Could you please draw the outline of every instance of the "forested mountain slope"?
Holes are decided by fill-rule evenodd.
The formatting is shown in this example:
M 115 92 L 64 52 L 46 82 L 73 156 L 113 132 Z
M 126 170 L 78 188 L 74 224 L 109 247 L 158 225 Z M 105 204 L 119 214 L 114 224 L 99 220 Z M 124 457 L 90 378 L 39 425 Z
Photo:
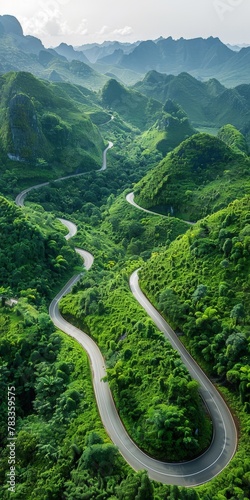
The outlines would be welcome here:
M 51 291 L 62 279 L 66 277 L 72 266 L 76 265 L 78 261 L 73 250 L 70 247 L 66 246 L 64 237 L 56 232 L 47 221 L 47 228 L 43 231 L 24 215 L 22 210 L 4 198 L 0 196 L 0 224 L 1 228 L 0 249 L 0 287 L 2 287 L 3 296 L 11 296 L 11 292 L 18 296 L 24 290 L 29 289 L 34 301 L 39 300 L 43 297 L 50 297 Z
M 150 171 L 135 187 L 135 201 L 141 206 L 180 217 L 186 220 L 195 221 L 204 216 L 221 208 L 237 197 L 249 192 L 250 188 L 249 181 L 249 172 L 250 166 L 249 159 L 240 152 L 236 153 L 233 149 L 220 140 L 207 134 L 197 134 L 182 143 L 164 158 L 160 164 Z
M 160 112 L 162 107 L 160 103 L 155 99 L 149 98 L 134 90 L 129 89 L 115 80 L 116 79 L 110 79 L 104 86 L 102 90 L 102 99 L 103 105 L 107 108 L 117 112 L 122 116 L 125 121 L 127 121 L 140 129 L 145 130 L 154 123 Z
M 97 128 L 86 113 L 86 103 L 89 99 L 89 109 L 100 110 L 93 102 L 93 96 L 71 85 L 53 84 L 38 79 L 29 73 L 19 73 L 11 72 L 0 77 L 0 156 L 2 160 L 3 166 L 7 166 L 12 173 L 16 170 L 16 174 L 19 178 L 21 172 L 24 178 L 26 170 L 26 177 L 45 179 L 59 177 L 58 173 L 74 173 L 78 171 L 90 170 L 100 166 L 104 147 L 103 140 Z
M 162 74 L 156 71 L 149 71 L 142 81 L 135 84 L 133 88 L 148 96 L 159 100 L 164 103 L 169 98 L 175 100 L 180 104 L 187 114 L 194 126 L 208 126 L 220 127 L 228 123 L 242 129 L 249 127 L 250 119 L 250 103 L 249 99 L 250 85 L 248 84 L 240 85 L 234 88 L 226 88 L 215 78 L 203 82 L 195 78 L 186 72 L 182 72 L 177 76 Z
M 13 198 L 24 188 L 74 173 L 85 172 L 84 176 L 34 190 L 23 211 L 5 198 L 0 197 L 0 388 L 2 394 L 8 394 L 8 385 L 16 385 L 16 466 L 18 472 L 15 497 L 30 500 L 78 499 L 105 500 L 243 500 L 249 493 L 249 471 L 248 440 L 250 429 L 249 354 L 250 191 L 248 150 L 245 138 L 250 138 L 250 84 L 226 89 L 216 78 L 204 83 L 201 79 L 214 76 L 226 83 L 249 81 L 249 48 L 234 53 L 216 38 L 175 41 L 171 38 L 132 44 L 93 46 L 87 48 L 96 65 L 89 64 L 83 48 L 79 51 L 65 44 L 55 50 L 45 48 L 39 39 L 23 35 L 21 24 L 13 16 L 0 16 L 0 193 Z M 145 472 L 135 473 L 124 461 L 110 441 L 101 423 L 91 384 L 91 368 L 79 345 L 54 328 L 47 313 L 49 301 L 81 264 L 73 251 L 74 244 L 94 253 L 94 269 L 85 273 L 69 295 L 62 299 L 61 310 L 68 320 L 84 329 L 99 345 L 107 363 L 108 378 L 117 408 L 131 437 L 146 452 L 163 460 L 180 461 L 197 457 L 209 445 L 212 436 L 211 423 L 198 392 L 198 383 L 192 380 L 179 357 L 133 297 L 129 285 L 129 275 L 140 266 L 140 282 L 146 294 L 171 323 L 191 352 L 220 386 L 239 419 L 239 448 L 227 469 L 210 482 L 195 489 L 174 487 L 150 481 Z M 1 401 L 0 428 L 0 482 L 4 484 L 3 499 L 8 500 L 6 473 L 9 469 L 6 427 L 7 397 Z M 66 242 L 61 225 L 55 218 L 69 216 L 80 228 L 72 243 Z M 140 205 L 163 213 L 166 217 L 146 213 L 127 203 L 125 195 L 134 189 L 136 200 Z M 106 141 L 114 141 L 107 170 L 99 172 Z M 217 137 L 196 133 L 191 123 L 216 129 L 223 126 Z M 142 77 L 147 70 L 148 76 L 131 89 L 114 79 L 116 71 L 124 82 Z M 6 302 L 11 296 L 18 301 L 12 309 Z M 189 70 L 199 77 L 199 81 L 185 72 Z M 178 76 L 157 73 L 170 70 Z M 109 73 L 101 75 L 96 68 Z
M 244 135 L 239 132 L 236 128 L 229 124 L 228 124 L 224 126 L 218 131 L 218 133 L 217 137 L 224 142 L 229 146 L 237 153 L 242 153 L 243 155 L 247 155 L 249 151 L 246 139 Z
M 145 150 L 156 149 L 164 156 L 170 151 L 177 146 L 184 140 L 196 133 L 191 125 L 185 112 L 178 104 L 170 99 L 168 99 L 162 107 L 162 111 L 158 118 L 152 127 L 145 131 L 141 138 L 141 143 Z
M 233 202 L 226 208 L 200 221 L 187 232 L 184 236 L 180 237 L 165 250 L 154 255 L 142 268 L 140 272 L 141 283 L 145 292 L 176 328 L 184 332 L 187 343 L 193 354 L 206 363 L 210 372 L 224 379 L 239 393 L 245 410 L 249 412 L 250 404 L 249 379 L 250 347 L 249 343 L 250 301 L 249 275 L 250 269 L 250 227 L 249 208 L 250 198 L 248 196 Z

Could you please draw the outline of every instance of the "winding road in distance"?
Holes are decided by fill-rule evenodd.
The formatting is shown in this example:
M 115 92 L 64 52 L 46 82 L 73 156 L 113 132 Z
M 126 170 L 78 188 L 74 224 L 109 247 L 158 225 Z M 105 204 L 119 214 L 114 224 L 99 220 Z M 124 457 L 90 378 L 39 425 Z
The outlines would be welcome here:
M 61 177 L 55 180 L 50 181 L 32 186 L 24 190 L 20 193 L 18 195 L 15 200 L 15 203 L 20 207 L 24 206 L 24 202 L 25 198 L 29 192 L 33 191 L 31 190 L 39 189 L 52 183 L 53 182 L 58 182 L 63 181 L 68 179 L 82 176 L 87 174 L 89 172 L 81 172 L 83 173 L 74 174 L 67 176 Z M 103 152 L 103 156 L 102 167 L 98 170 L 96 171 L 98 172 L 106 170 L 107 166 L 107 151 L 111 148 L 113 147 L 113 142 L 109 141 L 108 145 L 104 151 Z
M 234 455 L 237 444 L 237 433 L 233 418 L 226 404 L 207 377 L 182 345 L 173 331 L 158 312 L 146 298 L 140 289 L 138 281 L 138 272 L 134 271 L 130 279 L 131 290 L 137 300 L 151 317 L 157 326 L 171 342 L 174 348 L 178 350 L 183 361 L 194 378 L 199 382 L 201 394 L 213 420 L 214 431 L 212 443 L 207 451 L 199 457 L 188 462 L 176 463 L 166 463 L 151 458 L 138 448 L 128 435 L 118 415 L 108 383 L 102 380 L 106 375 L 105 363 L 102 355 L 97 345 L 88 335 L 65 320 L 60 313 L 58 305 L 61 298 L 71 291 L 72 287 L 81 278 L 83 271 L 73 276 L 52 301 L 49 308 L 49 314 L 56 327 L 72 337 L 84 348 L 90 358 L 94 391 L 99 411 L 103 424 L 111 439 L 131 467 L 136 470 L 147 470 L 149 477 L 162 483 L 190 487 L 202 484 L 210 480 L 221 472 L 226 466 Z M 89 270 L 95 258 L 88 252 L 77 247 L 76 252 L 80 254 L 84 261 L 85 269 Z M 30 190 L 39 188 L 50 183 L 44 183 L 22 191 L 16 198 L 16 202 L 19 206 L 23 206 L 25 197 Z M 61 218 L 60 220 L 67 228 L 69 232 L 64 238 L 68 239 L 77 233 L 77 227 L 72 223 Z M 110 142 L 104 153 L 103 165 L 100 171 L 106 169 L 106 152 L 113 144 Z M 70 177 L 65 177 L 57 180 L 63 180 Z

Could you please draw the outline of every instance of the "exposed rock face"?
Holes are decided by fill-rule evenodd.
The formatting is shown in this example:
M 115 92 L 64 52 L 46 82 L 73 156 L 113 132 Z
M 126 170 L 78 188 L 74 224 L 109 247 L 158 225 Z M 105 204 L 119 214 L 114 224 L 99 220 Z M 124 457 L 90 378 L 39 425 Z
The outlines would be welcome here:
M 24 94 L 16 94 L 11 100 L 9 106 L 9 126 L 11 147 L 11 151 L 9 151 L 9 156 L 17 157 L 20 159 L 24 159 L 28 160 L 36 158 L 38 156 L 44 141 L 44 139 L 39 124 L 34 106 L 29 97 Z

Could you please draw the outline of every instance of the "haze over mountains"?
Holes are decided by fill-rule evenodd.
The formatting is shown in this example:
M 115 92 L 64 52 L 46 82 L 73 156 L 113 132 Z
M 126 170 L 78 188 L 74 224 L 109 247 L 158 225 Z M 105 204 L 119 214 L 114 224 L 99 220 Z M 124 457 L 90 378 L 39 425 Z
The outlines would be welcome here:
M 220 81 L 226 85 L 232 85 L 239 82 L 244 83 L 249 81 L 248 71 L 250 63 L 250 47 L 238 48 L 238 52 L 229 48 L 218 39 L 211 37 L 207 39 L 199 38 L 188 40 L 183 39 L 175 40 L 171 37 L 165 39 L 161 37 L 157 40 L 153 41 L 152 40 L 137 42 L 133 44 L 124 44 L 117 42 L 105 42 L 104 44 L 91 46 L 83 46 L 79 47 L 75 55 L 79 60 L 83 54 L 103 72 L 111 72 L 115 74 L 119 77 L 122 69 L 126 69 L 138 75 L 137 78 L 151 70 L 169 74 L 177 75 L 181 72 L 185 71 L 200 79 L 211 78 L 216 76 Z M 60 48 L 55 48 L 56 51 L 62 53 Z M 236 74 L 240 70 L 240 76 Z M 66 55 L 66 50 L 63 55 Z
M 24 36 L 22 28 L 18 20 L 14 16 L 5 15 L 0 17 L 0 72 L 2 73 L 12 70 L 28 70 L 40 77 L 55 81 L 65 80 L 80 84 L 82 80 L 94 89 L 101 88 L 109 76 L 115 76 L 125 83 L 137 83 L 148 71 L 155 70 L 159 72 L 176 75 L 184 71 L 201 80 L 215 77 L 226 86 L 233 86 L 244 83 L 249 83 L 250 47 L 237 48 L 237 52 L 224 44 L 217 38 L 211 37 L 207 39 L 199 38 L 187 40 L 183 39 L 175 40 L 171 37 L 165 39 L 161 37 L 157 40 L 140 41 L 133 43 L 107 42 L 100 44 L 87 44 L 76 48 L 63 43 L 54 49 L 46 49 L 38 38 L 31 36 Z
M 32 36 L 24 36 L 21 24 L 14 16 L 5 15 L 0 17 L 0 74 L 22 70 L 58 85 L 72 84 L 81 86 L 81 91 L 69 87 L 62 89 L 70 92 L 70 97 L 81 101 L 84 111 L 91 112 L 91 118 L 96 124 L 105 122 L 108 118 L 107 111 L 117 113 L 122 121 L 138 131 L 146 131 L 142 142 L 158 149 L 163 155 L 195 132 L 193 128 L 214 127 L 215 131 L 230 122 L 245 135 L 249 146 L 250 130 L 250 107 L 249 103 L 250 87 L 243 80 L 250 81 L 248 58 L 250 58 L 250 48 L 243 48 L 237 52 L 233 51 L 216 38 L 186 40 L 182 39 L 176 41 L 171 38 L 132 43 L 106 42 L 102 44 L 87 44 L 77 48 L 63 43 L 54 49 L 46 49 L 40 40 Z M 33 94 L 32 87 L 36 88 L 38 84 L 33 78 L 17 78 L 13 76 L 0 82 L 3 90 L 7 82 L 27 82 L 26 97 L 19 96 L 20 104 L 25 108 L 25 98 L 30 107 L 30 117 L 26 115 L 27 135 L 22 139 L 23 147 L 19 143 L 10 148 L 11 140 L 3 135 L 1 142 L 3 149 L 16 158 L 26 157 L 30 160 L 39 157 L 48 162 L 50 148 L 45 147 L 47 139 L 44 130 L 41 136 L 44 140 L 36 140 L 31 148 L 25 148 L 33 134 L 31 115 L 33 107 L 30 102 L 30 98 Z M 226 69 L 224 77 L 236 79 L 238 85 L 234 88 L 227 88 L 217 79 L 213 78 L 207 81 L 201 81 L 201 75 L 207 73 L 221 74 Z M 63 130 L 72 131 L 71 120 L 60 117 L 54 108 L 52 112 Z M 2 108 L 8 106 L 10 124 L 14 117 L 12 93 L 2 101 Z M 174 114 L 166 116 L 165 103 L 170 99 L 183 108 L 174 110 Z M 42 131 L 44 126 L 38 113 L 37 127 Z M 136 81 L 133 88 L 126 87 L 123 82 Z M 7 121 L 4 114 L 0 126 L 4 128 Z M 190 74 L 195 72 L 199 75 L 199 80 Z M 117 74 L 125 81 L 115 80 Z M 24 93 L 21 85 L 18 92 Z
M 38 38 L 31 36 L 24 36 L 22 28 L 16 17 L 5 15 L 0 17 L 0 73 L 5 73 L 9 71 L 28 71 L 41 78 L 56 82 L 65 81 L 69 81 L 73 83 L 87 85 L 94 89 L 100 88 L 108 78 L 93 70 L 90 66 L 79 60 L 69 60 L 52 49 L 46 49 Z

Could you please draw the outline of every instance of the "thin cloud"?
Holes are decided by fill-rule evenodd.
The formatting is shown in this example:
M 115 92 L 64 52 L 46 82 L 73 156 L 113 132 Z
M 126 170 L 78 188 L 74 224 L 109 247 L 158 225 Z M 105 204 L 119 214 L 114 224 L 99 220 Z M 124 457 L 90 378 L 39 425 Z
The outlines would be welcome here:
M 85 19 L 83 19 L 80 24 L 76 30 L 72 31 L 72 33 L 74 32 L 81 35 L 84 35 L 88 33 L 87 20 Z
M 53 36 L 70 35 L 72 34 L 72 30 L 69 27 L 66 22 L 61 22 L 57 20 L 50 20 L 52 21 L 48 21 L 44 28 L 46 33 L 47 34 Z
M 83 18 L 78 27 L 73 28 L 69 25 L 67 21 L 55 4 L 55 6 L 51 9 L 46 8 L 42 9 L 35 15 L 29 18 L 22 18 L 21 22 L 25 33 L 31 34 L 35 36 L 39 36 L 48 35 L 54 37 L 63 36 L 67 36 L 75 34 L 84 35 L 88 33 L 87 24 L 87 20 Z
M 132 27 L 128 26 L 125 26 L 125 27 L 117 29 L 115 29 L 112 33 L 112 35 L 127 36 L 133 33 L 133 31 Z
M 110 28 L 106 25 L 104 25 L 100 30 L 98 33 L 100 35 L 102 35 L 110 32 Z

